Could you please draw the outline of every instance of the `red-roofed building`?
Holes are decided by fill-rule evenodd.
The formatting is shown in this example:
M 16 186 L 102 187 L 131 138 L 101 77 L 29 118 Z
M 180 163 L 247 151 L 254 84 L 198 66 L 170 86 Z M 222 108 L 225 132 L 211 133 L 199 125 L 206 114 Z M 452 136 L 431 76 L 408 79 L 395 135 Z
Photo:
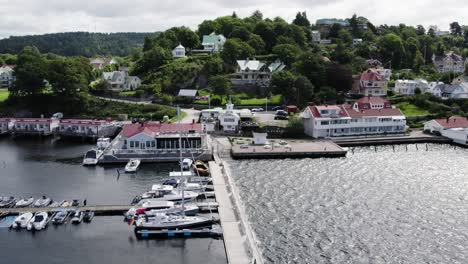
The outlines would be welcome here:
M 45 136 L 53 134 L 57 129 L 59 125 L 59 119 L 53 118 L 17 118 L 14 122 L 13 133 L 17 134 L 30 135 L 43 135 Z
M 115 135 L 118 128 L 117 125 L 109 120 L 102 120 L 80 119 L 61 119 L 60 124 L 58 130 L 59 135 L 63 136 L 74 137 L 93 137 L 91 138 L 100 137 L 109 137 Z
M 165 124 L 157 122 L 150 122 L 148 123 L 125 124 L 122 131 L 120 134 L 120 148 L 124 150 L 162 150 L 179 149 L 179 131 L 182 131 L 182 149 L 201 149 L 203 144 L 202 139 L 202 127 L 200 123 L 180 124 L 169 124 Z
M 446 119 L 435 119 L 428 121 L 424 123 L 424 130 L 432 133 L 439 134 L 443 136 L 451 139 L 455 142 L 461 144 L 468 144 L 468 117 L 453 116 Z
M 388 101 L 377 97 L 367 97 L 359 100 L 352 105 L 334 105 L 308 106 L 301 115 L 303 119 L 304 123 L 305 134 L 317 138 L 348 136 L 370 135 L 383 134 L 403 134 L 406 130 L 406 119 L 402 112 L 397 108 L 393 108 Z
M 388 81 L 385 76 L 383 76 L 375 69 L 369 69 L 358 76 L 354 79 L 354 83 L 352 93 L 367 96 L 387 96 Z

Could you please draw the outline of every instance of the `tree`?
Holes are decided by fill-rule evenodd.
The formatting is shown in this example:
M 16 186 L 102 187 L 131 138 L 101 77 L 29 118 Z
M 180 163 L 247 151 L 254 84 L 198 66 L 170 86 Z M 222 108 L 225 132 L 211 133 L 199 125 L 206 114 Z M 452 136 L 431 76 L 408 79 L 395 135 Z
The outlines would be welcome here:
M 144 53 L 142 58 L 137 62 L 133 71 L 133 73 L 137 75 L 146 72 L 155 70 L 166 63 L 170 60 L 172 59 L 171 53 L 166 49 L 163 48 L 159 46 L 155 46 L 150 50 Z
M 175 28 L 177 38 L 180 43 L 185 47 L 191 49 L 197 48 L 200 44 L 200 40 L 197 34 L 190 29 L 186 27 Z
M 465 75 L 468 75 L 468 64 L 465 64 L 465 72 L 464 70 Z
M 208 85 L 211 89 L 214 94 L 221 96 L 229 95 L 231 92 L 231 82 L 229 76 L 225 75 L 216 75 L 209 78 Z
M 384 62 L 391 61 L 391 66 L 398 69 L 402 67 L 402 63 L 404 58 L 406 54 L 402 39 L 397 35 L 393 33 L 389 33 L 379 39 L 377 43 L 378 43 L 379 51 L 383 58 Z
M 263 19 L 263 13 L 262 15 L 261 11 L 257 10 L 251 15 L 251 17 L 256 19 L 261 20 Z
M 303 13 L 299 12 L 297 13 L 295 18 L 292 23 L 299 26 L 306 27 L 310 27 L 310 23 L 307 17 L 305 10 Z
M 349 46 L 350 45 L 353 43 L 353 38 L 351 34 L 350 34 L 348 30 L 342 29 L 338 32 L 338 37 L 343 43 L 344 44 Z
M 314 87 L 313 85 L 308 78 L 302 75 L 298 75 L 296 79 L 294 85 L 296 89 L 296 103 L 299 104 L 305 103 L 307 102 L 309 98 L 311 98 L 314 92 Z
M 26 95 L 36 95 L 42 93 L 45 87 L 45 80 L 47 73 L 47 66 L 46 62 L 41 55 L 38 49 L 35 47 L 26 46 L 18 55 L 17 64 L 15 70 L 16 81 L 14 85 L 11 89 L 12 94 L 17 96 Z
M 451 23 L 450 24 L 450 30 L 452 35 L 457 35 L 461 36 L 462 34 L 462 29 L 458 22 L 453 22 Z
M 221 53 L 221 57 L 225 62 L 229 64 L 234 65 L 237 59 L 245 59 L 253 57 L 255 53 L 255 51 L 251 46 L 239 39 L 228 39 L 224 45 L 223 49 Z
M 254 29 L 254 33 L 258 35 L 262 38 L 266 45 L 268 51 L 272 50 L 271 49 L 275 44 L 276 37 L 276 33 L 274 32 L 272 24 L 264 21 L 259 21 L 256 25 Z
M 296 45 L 288 44 L 281 44 L 274 46 L 272 50 L 274 54 L 278 55 L 278 59 L 285 63 L 288 66 L 292 64 L 298 56 L 300 54 L 301 50 Z
M 285 98 L 289 99 L 294 98 L 296 94 L 295 85 L 296 77 L 291 71 L 283 70 L 284 71 L 275 72 L 272 76 L 271 82 L 270 83 L 270 87 L 271 91 L 275 94 L 280 94 L 284 96 Z
M 254 34 L 250 34 L 249 40 L 246 42 L 255 50 L 255 54 L 264 54 L 265 52 L 265 47 L 266 47 L 265 43 L 262 38 L 258 35 Z
M 238 16 L 234 10 L 231 16 L 231 17 L 236 18 L 238 18 Z
M 81 92 L 87 92 L 89 82 L 90 70 L 83 66 L 79 59 L 71 58 L 53 60 L 49 62 L 47 78 L 51 86 L 54 93 L 61 96 L 67 96 L 72 97 Z
M 359 22 L 356 14 L 352 14 L 354 15 L 349 19 L 350 29 L 351 27 L 351 32 L 354 37 L 360 37 L 360 35 Z
M 335 24 L 332 25 L 329 32 L 329 38 L 338 38 L 338 34 L 339 32 L 342 28 L 340 24 L 335 23 Z
M 417 27 L 416 31 L 417 35 L 425 35 L 426 32 L 424 27 L 421 25 L 417 25 Z
M 413 64 L 413 68 L 415 71 L 415 72 L 419 73 L 421 68 L 425 63 L 425 61 L 421 52 L 418 50 L 415 55 Z
M 234 27 L 229 37 L 232 38 L 238 38 L 244 41 L 248 41 L 250 37 L 250 32 L 246 27 L 242 26 L 234 26 Z
M 198 27 L 198 33 L 201 35 L 199 36 L 208 35 L 214 32 L 217 33 L 218 33 L 220 29 L 220 25 L 215 21 L 209 20 L 204 20 Z
M 293 68 L 299 73 L 307 77 L 315 87 L 320 87 L 325 81 L 325 65 L 323 61 L 320 56 L 311 52 L 305 52 L 299 57 L 293 65 Z
M 435 32 L 434 28 L 431 27 L 428 31 L 427 34 L 428 35 L 431 37 L 435 37 Z
M 416 87 L 414 91 L 415 95 L 418 95 L 422 93 L 421 89 L 418 87 L 417 88 Z

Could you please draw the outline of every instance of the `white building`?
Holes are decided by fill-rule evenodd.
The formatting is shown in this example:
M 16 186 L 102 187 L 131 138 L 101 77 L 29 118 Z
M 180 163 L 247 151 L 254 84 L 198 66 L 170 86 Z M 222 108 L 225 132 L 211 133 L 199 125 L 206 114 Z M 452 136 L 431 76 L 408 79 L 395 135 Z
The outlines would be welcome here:
M 13 131 L 15 134 L 36 135 L 50 135 L 58 129 L 59 123 L 59 119 L 51 118 L 17 118 L 14 122 Z
M 315 30 L 311 31 L 312 38 L 312 42 L 315 43 L 320 43 L 321 39 L 321 35 L 319 31 Z
M 363 97 L 352 105 L 330 105 L 308 106 L 301 114 L 304 124 L 305 134 L 317 138 L 348 136 L 377 135 L 382 134 L 403 134 L 406 130 L 406 118 L 400 110 L 392 107 L 388 101 L 379 97 Z
M 464 58 L 459 55 L 458 55 L 453 52 L 449 52 L 442 56 L 435 56 L 434 54 L 432 59 L 436 69 L 441 73 L 445 72 L 449 72 L 462 73 L 465 71 L 465 64 L 467 63 L 467 59 Z
M 423 89 L 423 93 L 429 93 L 433 95 L 438 97 L 442 97 L 442 90 L 444 86 L 444 83 L 442 82 L 430 82 L 428 85 L 428 89 L 424 90 Z
M 415 80 L 396 80 L 395 83 L 395 87 L 394 91 L 397 93 L 405 95 L 413 95 L 415 94 L 415 90 L 418 89 L 423 93 L 428 90 L 429 86 L 428 82 L 426 80 L 422 79 L 417 79 Z
M 258 145 L 264 145 L 268 144 L 267 137 L 267 133 L 262 133 L 252 132 L 253 138 L 253 144 Z
M 237 60 L 237 66 L 236 73 L 231 75 L 231 81 L 233 85 L 250 85 L 264 87 L 268 87 L 272 77 L 273 73 L 281 71 L 285 68 L 284 64 L 278 60 L 274 62 L 267 66 L 267 64 L 254 59 L 255 60 L 251 60 L 248 59 L 244 60 Z
M 435 119 L 428 121 L 424 123 L 424 130 L 433 133 L 437 133 L 443 136 L 451 139 L 455 142 L 461 144 L 468 144 L 468 117 L 460 117 L 454 116 L 446 119 Z
M 119 91 L 134 90 L 140 87 L 141 85 L 141 81 L 139 77 L 135 76 L 129 76 L 127 71 L 114 71 L 112 72 L 103 72 L 101 79 L 107 82 L 109 86 L 109 89 L 113 91 Z
M 391 69 L 381 68 L 383 67 L 379 67 L 374 69 L 380 76 L 388 82 L 389 80 L 390 82 L 390 78 L 392 74 L 392 70 Z
M 211 52 L 218 52 L 222 50 L 224 45 L 226 41 L 226 38 L 222 35 L 216 35 L 214 32 L 209 35 L 205 35 L 203 36 L 202 45 L 204 49 L 204 51 Z
M 184 47 L 183 47 L 180 43 L 177 47 L 172 50 L 172 54 L 173 58 L 182 58 L 186 57 L 186 51 Z
M 104 69 L 104 67 L 108 65 L 117 64 L 117 62 L 115 59 L 111 58 L 91 58 L 90 61 L 90 63 L 95 69 L 100 70 Z
M 15 80 L 14 71 L 14 66 L 4 65 L 0 67 L 0 87 L 9 87 L 13 84 Z
M 220 126 L 221 126 L 224 132 L 235 132 L 238 130 L 240 122 L 241 119 L 239 115 L 234 112 L 234 105 L 232 104 L 230 98 L 229 101 L 226 105 L 226 111 L 225 111 L 219 115 Z
M 467 99 L 468 97 L 468 83 L 460 83 L 462 84 L 450 85 L 444 85 L 440 86 L 442 90 L 442 97 L 445 98 L 463 99 Z

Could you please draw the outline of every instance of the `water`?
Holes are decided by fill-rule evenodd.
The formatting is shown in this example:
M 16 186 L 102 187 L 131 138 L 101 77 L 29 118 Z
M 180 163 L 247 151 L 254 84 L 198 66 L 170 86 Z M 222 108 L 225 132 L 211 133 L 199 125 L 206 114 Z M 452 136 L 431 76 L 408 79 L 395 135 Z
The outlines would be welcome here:
M 374 148 L 361 148 L 342 159 L 260 160 L 228 161 L 253 228 L 260 242 L 260 248 L 268 262 L 273 263 L 466 263 L 468 256 L 468 150 L 441 145 L 429 145 L 429 152 L 424 145 L 410 145 L 407 152 L 404 146 L 396 146 L 394 153 L 391 146 Z
M 83 154 L 94 145 L 50 140 L 0 138 L 0 195 L 29 196 L 37 197 L 46 195 L 58 201 L 65 199 L 87 199 L 88 204 L 129 204 L 133 197 L 151 188 L 151 184 L 161 182 L 168 177 L 168 172 L 179 168 L 177 164 L 143 164 L 140 171 L 135 176 L 123 173 L 124 165 L 89 167 L 81 166 Z M 157 240 L 140 241 L 135 238 L 133 230 L 122 221 L 123 217 L 94 217 L 92 224 L 50 226 L 47 230 L 35 233 L 9 231 L 5 222 L 0 222 L 0 263 L 67 263 L 76 264 L 87 263 L 94 264 L 111 263 L 115 264 L 126 263 L 227 263 L 223 241 L 208 238 Z M 122 171 L 119 178 L 117 168 Z

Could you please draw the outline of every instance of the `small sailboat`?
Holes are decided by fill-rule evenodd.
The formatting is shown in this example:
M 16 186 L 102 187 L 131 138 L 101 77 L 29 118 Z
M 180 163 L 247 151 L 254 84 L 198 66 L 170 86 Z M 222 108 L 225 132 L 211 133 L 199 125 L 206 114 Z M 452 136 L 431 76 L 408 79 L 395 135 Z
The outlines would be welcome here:
M 34 198 L 32 197 L 28 198 L 26 198 L 20 199 L 20 200 L 16 202 L 15 207 L 19 208 L 23 207 L 27 207 L 32 205 L 34 201 Z
M 49 206 L 52 202 L 52 200 L 51 199 L 46 197 L 47 196 L 41 196 L 43 197 L 35 201 L 33 206 L 36 207 L 45 207 Z
M 135 173 L 138 169 L 141 162 L 141 160 L 137 159 L 132 159 L 126 164 L 125 168 L 125 172 L 128 173 Z
M 49 217 L 47 213 L 48 212 L 42 212 L 35 214 L 35 216 L 28 222 L 27 226 L 27 230 L 31 231 L 32 230 L 36 230 L 38 231 L 43 229 L 46 228 L 47 224 L 47 221 Z
M 207 165 L 202 161 L 201 160 L 197 160 L 194 164 L 194 168 L 198 175 L 203 176 L 208 176 L 209 174 L 209 169 Z
M 18 216 L 14 221 L 11 226 L 11 228 L 16 229 L 22 228 L 26 228 L 28 224 L 34 216 L 33 213 L 29 212 L 28 212 Z

